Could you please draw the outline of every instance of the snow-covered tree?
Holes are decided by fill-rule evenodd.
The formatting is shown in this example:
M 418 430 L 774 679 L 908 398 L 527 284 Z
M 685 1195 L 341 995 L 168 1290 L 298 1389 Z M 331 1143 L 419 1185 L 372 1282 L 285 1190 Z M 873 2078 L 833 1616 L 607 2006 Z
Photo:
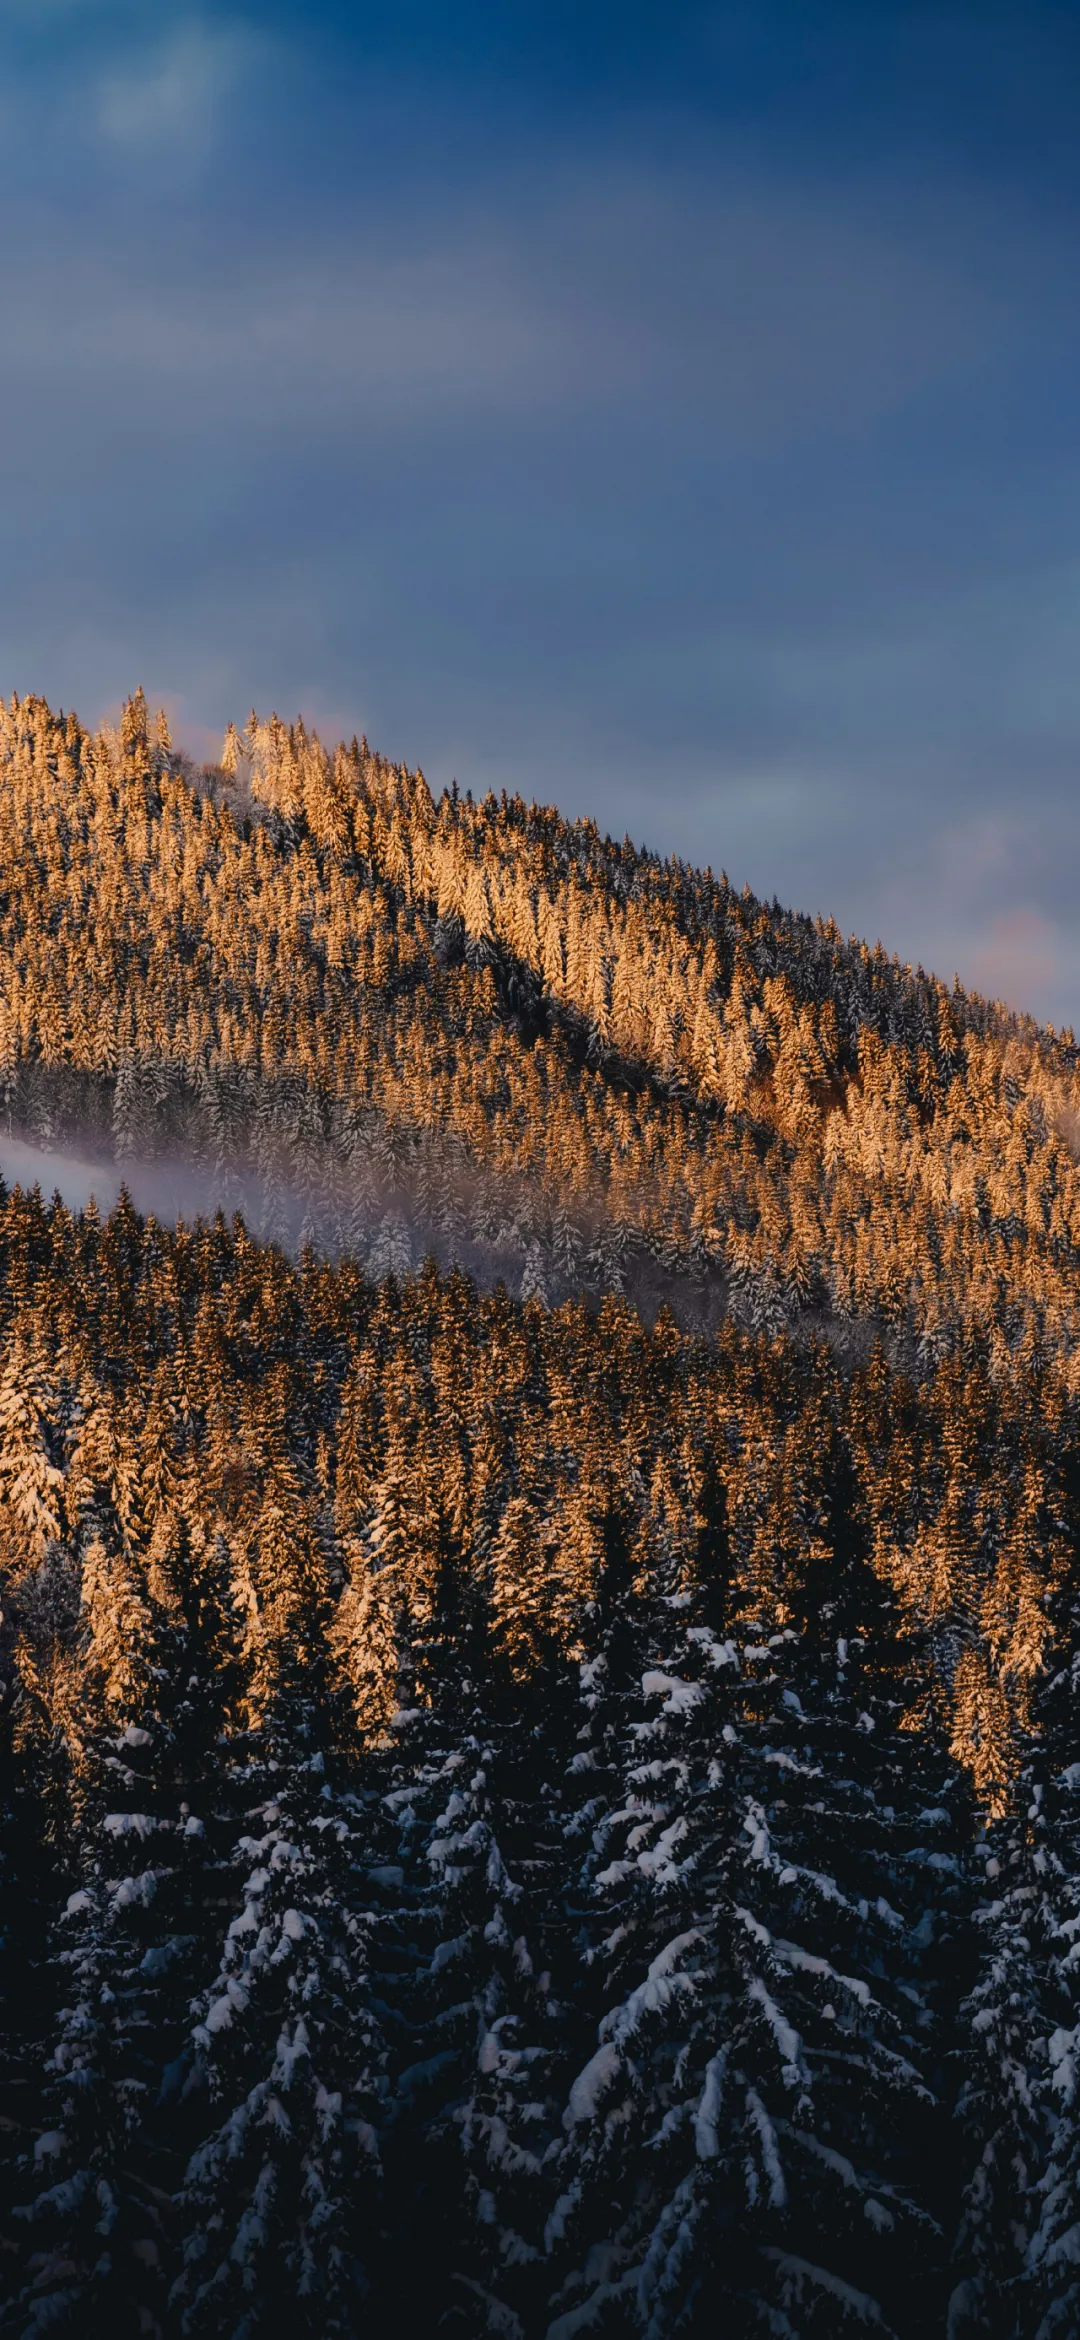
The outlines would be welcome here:
M 197 1996 L 181 2116 L 189 2134 L 199 2125 L 178 2198 L 181 2266 L 170 2295 L 174 2327 L 186 2332 L 271 2330 L 285 2300 L 292 2330 L 350 2337 L 363 2331 L 372 2257 L 378 2252 L 380 2171 L 373 2117 L 378 2108 L 383 2051 L 369 1984 L 367 1923 L 355 1903 L 355 1833 L 349 1809 L 328 1785 L 320 1752 L 284 1765 L 263 1740 L 234 1747 L 235 1793 L 262 1791 L 217 1867 L 217 1899 L 235 1900 L 216 1972 Z

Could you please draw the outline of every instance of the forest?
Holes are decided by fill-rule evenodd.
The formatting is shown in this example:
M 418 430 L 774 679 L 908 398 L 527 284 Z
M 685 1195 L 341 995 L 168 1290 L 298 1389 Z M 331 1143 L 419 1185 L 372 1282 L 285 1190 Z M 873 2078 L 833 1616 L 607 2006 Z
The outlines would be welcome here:
M 182 756 L 140 692 L 97 734 L 34 698 L 0 703 L 0 1136 L 114 1168 L 182 1163 L 216 1201 L 187 1220 L 0 1186 L 0 2333 L 477 2340 L 832 2340 L 866 2331 L 900 2340 L 1069 2340 L 1080 2328 L 1080 1070 L 1075 1040 L 701 872 L 516 798 L 442 793 L 367 748 L 252 716 L 208 767 Z

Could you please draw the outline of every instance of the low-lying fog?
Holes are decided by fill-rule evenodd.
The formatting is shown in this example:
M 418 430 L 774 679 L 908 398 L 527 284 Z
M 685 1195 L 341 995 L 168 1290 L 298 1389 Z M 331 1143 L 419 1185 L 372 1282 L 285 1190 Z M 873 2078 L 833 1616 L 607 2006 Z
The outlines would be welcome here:
M 21 1139 L 0 1133 L 0 1175 L 9 1189 L 18 1186 L 28 1191 L 37 1185 L 46 1201 L 57 1191 L 70 1210 L 82 1211 L 93 1197 L 102 1216 L 111 1212 L 125 1186 L 138 1212 L 172 1225 L 179 1217 L 212 1216 L 218 1207 L 237 1208 L 236 1181 L 216 1181 L 211 1175 L 185 1163 L 100 1162 L 33 1145 Z
M 376 1188 L 348 1180 L 329 1191 L 325 1178 L 306 1185 L 281 1175 L 261 1176 L 249 1162 L 208 1166 L 177 1155 L 149 1161 L 96 1159 L 0 1133 L 0 1176 L 8 1188 L 39 1189 L 46 1202 L 57 1192 L 71 1211 L 84 1211 L 92 1197 L 103 1218 L 112 1211 L 124 1187 L 137 1211 L 168 1226 L 240 1212 L 254 1237 L 276 1243 L 295 1258 L 306 1244 L 324 1258 L 352 1255 L 373 1278 L 408 1274 L 432 1256 L 443 1271 L 459 1265 L 485 1290 L 502 1281 L 510 1292 L 554 1306 L 575 1297 L 595 1306 L 605 1292 L 621 1291 L 647 1324 L 666 1306 L 685 1330 L 711 1335 L 727 1315 L 768 1334 L 787 1329 L 798 1340 L 824 1338 L 844 1363 L 860 1362 L 878 1337 L 904 1369 L 918 1374 L 924 1363 L 914 1338 L 865 1321 L 837 1321 L 828 1303 L 804 1307 L 775 1285 L 770 1273 L 734 1281 L 718 1262 L 661 1264 L 649 1248 L 608 1225 L 578 1226 L 570 1250 L 513 1223 L 513 1211 L 485 1208 L 461 1180 L 452 1225 L 432 1214 L 401 1164 L 388 1182 Z
M 45 1202 L 57 1192 L 72 1211 L 81 1212 L 93 1198 L 102 1217 L 109 1215 L 124 1188 L 137 1211 L 166 1225 L 240 1211 L 255 1238 L 274 1241 L 296 1257 L 306 1243 L 325 1258 L 351 1253 L 371 1275 L 407 1274 L 432 1256 L 444 1270 L 459 1264 L 485 1289 L 502 1280 L 510 1291 L 554 1304 L 574 1295 L 598 1299 L 604 1291 L 621 1288 L 649 1321 L 665 1302 L 683 1323 L 710 1330 L 725 1311 L 724 1279 L 714 1270 L 702 1277 L 668 1267 L 612 1238 L 611 1226 L 580 1225 L 556 1258 L 552 1243 L 514 1222 L 513 1197 L 493 1209 L 459 1177 L 452 1212 L 434 1217 L 402 1164 L 377 1188 L 346 1178 L 333 1191 L 324 1178 L 302 1183 L 280 1171 L 270 1180 L 246 1161 L 209 1166 L 175 1155 L 148 1162 L 130 1158 L 104 1160 L 0 1133 L 0 1175 L 9 1189 L 38 1187 Z

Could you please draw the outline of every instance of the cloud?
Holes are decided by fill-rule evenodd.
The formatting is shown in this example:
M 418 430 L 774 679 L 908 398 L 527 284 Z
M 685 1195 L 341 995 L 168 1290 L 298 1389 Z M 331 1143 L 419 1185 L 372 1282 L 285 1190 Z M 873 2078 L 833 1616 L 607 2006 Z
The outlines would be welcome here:
M 121 153 L 137 155 L 161 149 L 171 153 L 205 149 L 218 131 L 226 102 L 238 87 L 259 45 L 248 28 L 192 19 L 173 24 L 155 50 L 129 57 L 100 77 L 96 94 L 96 119 L 103 138 Z
M 500 202 L 498 171 L 474 173 L 457 197 L 437 197 L 418 171 L 391 207 L 366 186 L 307 216 L 302 200 L 270 230 L 221 188 L 210 252 L 185 217 L 118 222 L 106 209 L 61 236 L 47 208 L 0 261 L 7 322 L 0 371 L 7 379 L 79 376 L 82 406 L 94 392 L 137 404 L 166 382 L 175 400 L 205 389 L 218 416 L 320 422 L 372 413 L 411 429 L 424 408 L 436 430 L 459 413 L 572 414 L 666 445 L 678 428 L 686 449 L 715 464 L 871 430 L 914 401 L 956 390 L 994 366 L 1022 314 L 1058 301 L 1069 263 L 1016 220 L 979 231 L 961 217 L 935 238 L 888 214 L 865 189 L 808 188 L 738 158 L 722 167 L 638 168 L 601 155 L 587 168 L 553 154 L 533 176 L 518 170 L 513 201 Z M 176 29 L 158 52 L 103 83 L 99 117 L 110 142 L 126 155 L 204 153 L 257 54 L 247 34 L 190 24 Z
M 972 953 L 971 964 L 974 982 L 981 991 L 1014 1006 L 1024 1006 L 1054 989 L 1063 973 L 1060 939 L 1056 926 L 1036 908 L 1021 908 L 1002 914 L 995 919 L 988 939 Z

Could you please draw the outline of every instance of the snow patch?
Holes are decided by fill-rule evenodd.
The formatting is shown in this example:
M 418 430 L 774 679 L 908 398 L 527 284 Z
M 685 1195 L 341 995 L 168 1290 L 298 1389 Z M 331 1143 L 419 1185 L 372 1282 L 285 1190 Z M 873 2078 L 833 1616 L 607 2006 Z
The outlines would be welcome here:
M 705 1693 L 701 1684 L 691 1684 L 657 1670 L 651 1670 L 642 1675 L 642 1693 L 645 1698 L 665 1697 L 664 1712 L 676 1715 L 689 1713 L 703 1701 Z
M 568 2129 L 579 2123 L 595 2117 L 599 2103 L 622 2070 L 622 2057 L 617 2047 L 609 2042 L 602 2045 L 574 2081 L 570 2091 L 564 2124 Z

